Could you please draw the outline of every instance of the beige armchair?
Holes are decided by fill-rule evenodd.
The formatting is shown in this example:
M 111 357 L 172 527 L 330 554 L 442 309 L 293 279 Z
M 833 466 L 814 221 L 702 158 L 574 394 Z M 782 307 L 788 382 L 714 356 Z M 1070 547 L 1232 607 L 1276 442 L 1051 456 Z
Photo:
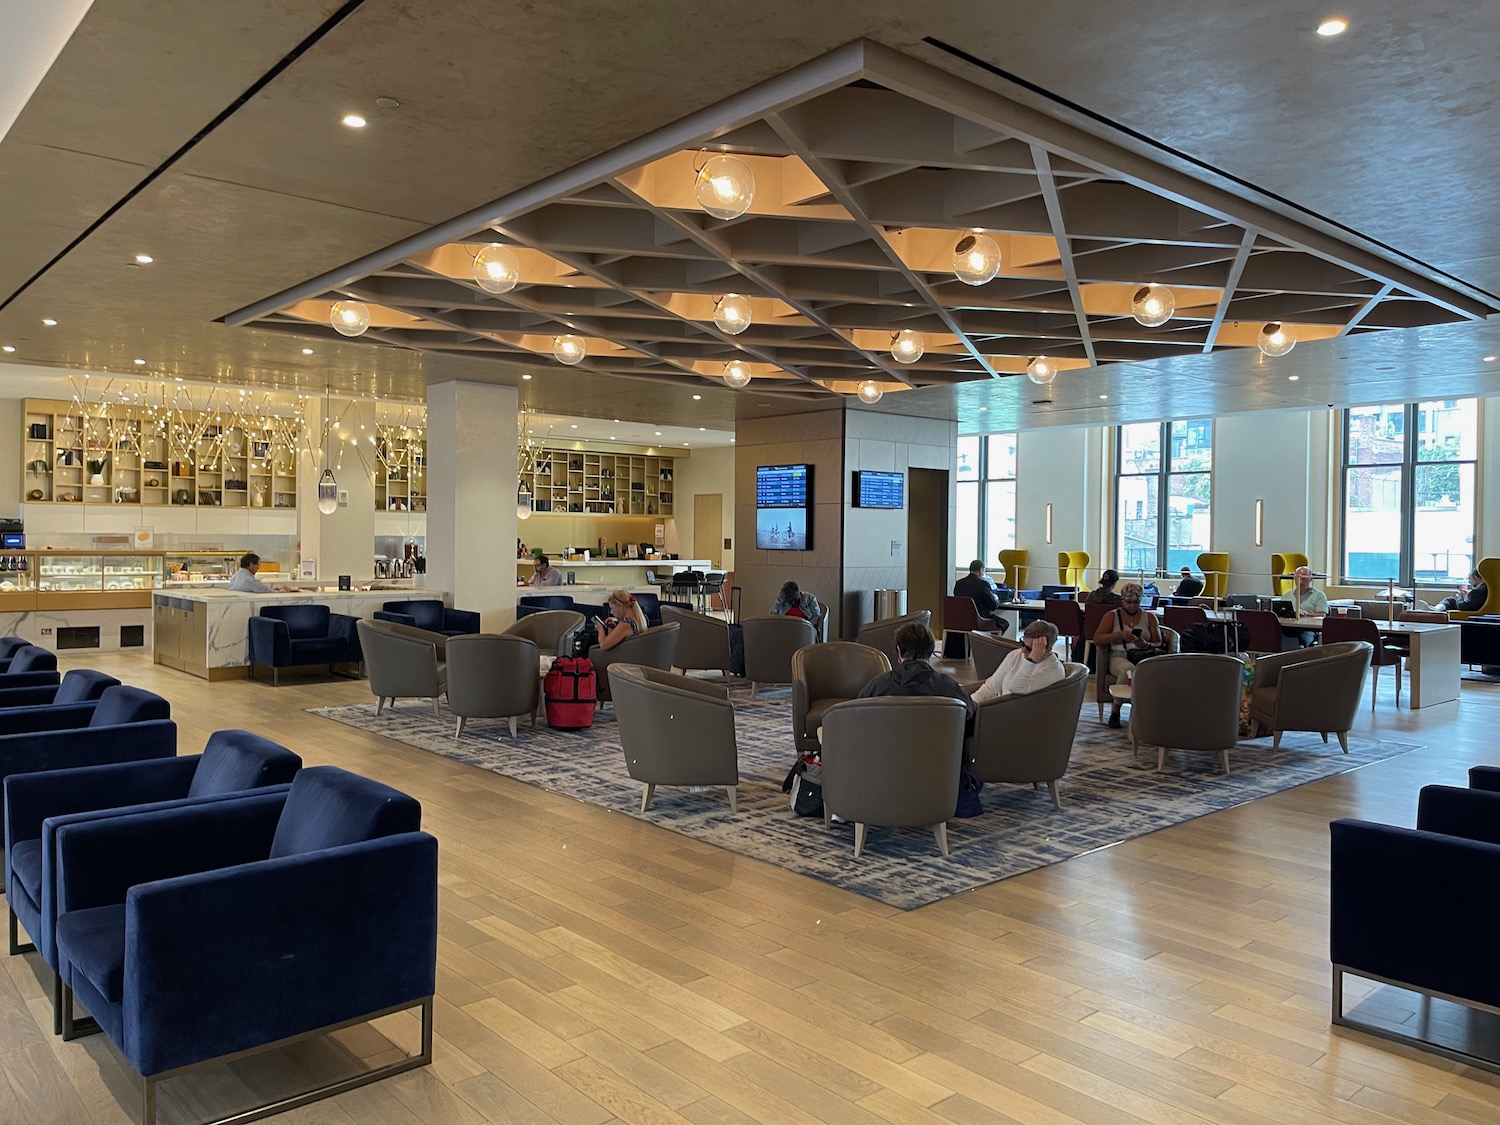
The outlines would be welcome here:
M 556 656 L 572 656 L 573 639 L 578 630 L 582 628 L 586 619 L 582 613 L 572 610 L 547 610 L 523 616 L 503 630 L 503 635 L 522 638 L 534 642 L 541 653 Z
M 1008 655 L 1013 651 L 1021 647 L 1020 642 L 994 633 L 973 630 L 969 635 L 969 647 L 976 677 L 980 683 L 989 679 Z
M 816 642 L 816 632 L 812 623 L 803 618 L 770 615 L 749 618 L 742 622 L 746 678 L 751 681 L 751 697 L 756 698 L 760 684 L 789 684 L 793 682 L 792 657 L 797 650 Z
M 1158 746 L 1157 771 L 1163 770 L 1167 748 L 1219 752 L 1225 774 L 1229 773 L 1229 752 L 1238 742 L 1244 663 L 1236 656 L 1216 654 L 1182 653 L 1146 660 L 1137 666 L 1132 680 L 1130 735 L 1134 751 L 1143 743 Z
M 1348 753 L 1347 732 L 1352 727 L 1372 654 L 1372 645 L 1363 641 L 1349 641 L 1257 657 L 1249 711 L 1251 717 L 1274 731 L 1273 748 L 1279 748 L 1283 731 L 1318 731 L 1326 743 L 1329 732 L 1336 734 L 1343 752 Z
M 356 626 L 371 691 L 377 698 L 377 716 L 388 700 L 393 707 L 398 698 L 431 698 L 434 716 L 442 718 L 439 699 L 446 689 L 446 671 L 444 663 L 438 658 L 438 642 L 408 635 L 424 631 L 393 623 L 360 619 Z
M 1108 672 L 1109 654 L 1107 649 L 1099 648 L 1096 662 L 1098 666 L 1095 675 L 1095 695 L 1100 721 L 1104 719 L 1104 706 L 1112 701 L 1108 688 L 1116 682 L 1116 678 Z M 1166 654 L 1176 654 L 1180 652 L 1180 634 L 1174 630 L 1163 626 L 1159 626 Z
M 683 670 L 710 670 L 720 672 L 727 683 L 729 677 L 730 657 L 728 623 L 722 619 L 671 605 L 662 605 L 661 612 L 663 623 L 677 623 L 680 627 L 673 667 Z
M 384 633 L 420 641 L 434 646 L 439 663 L 446 661 L 446 645 L 449 637 L 445 634 L 397 622 L 392 622 L 379 619 L 368 619 L 366 623 Z
M 895 631 L 908 622 L 918 622 L 930 628 L 931 613 L 927 609 L 898 617 L 877 620 L 862 625 L 858 632 L 858 643 L 877 649 L 885 653 L 893 668 L 902 662 L 895 648 L 894 639 Z
M 1064 679 L 1037 691 L 1022 695 L 1003 695 L 978 705 L 972 734 L 965 742 L 966 767 L 984 782 L 1048 784 L 1054 807 L 1061 808 L 1058 782 L 1067 771 L 1088 681 L 1088 667 L 1080 663 L 1066 663 Z
M 819 750 L 818 732 L 825 712 L 836 704 L 856 697 L 870 681 L 890 670 L 891 664 L 880 651 L 858 643 L 838 641 L 804 646 L 793 653 L 791 667 L 793 690 L 792 717 L 793 733 L 799 752 L 815 752 Z
M 680 626 L 674 623 L 649 628 L 606 651 L 595 645 L 589 649 L 588 658 L 593 664 L 596 675 L 599 702 L 611 701 L 610 683 L 607 670 L 611 664 L 637 664 L 665 671 L 670 670 L 674 662 Z
M 726 688 L 667 671 L 635 665 L 615 664 L 607 669 L 628 775 L 644 784 L 640 812 L 646 812 L 657 785 L 688 786 L 725 786 L 731 814 L 737 810 L 738 768 L 733 709 Z
M 536 714 L 540 701 L 540 647 L 532 640 L 514 635 L 468 634 L 451 638 L 448 645 L 447 682 L 448 706 L 456 718 L 454 738 L 460 738 L 468 718 L 507 718 L 512 738 L 517 735 L 517 716 L 529 715 L 532 728 L 536 726 Z
M 825 825 L 834 814 L 855 825 L 854 856 L 858 859 L 864 848 L 868 824 L 893 827 L 931 827 L 942 855 L 948 856 L 946 824 L 956 810 L 967 710 L 959 700 L 944 697 L 899 696 L 849 700 L 829 708 L 823 715 L 822 784 Z

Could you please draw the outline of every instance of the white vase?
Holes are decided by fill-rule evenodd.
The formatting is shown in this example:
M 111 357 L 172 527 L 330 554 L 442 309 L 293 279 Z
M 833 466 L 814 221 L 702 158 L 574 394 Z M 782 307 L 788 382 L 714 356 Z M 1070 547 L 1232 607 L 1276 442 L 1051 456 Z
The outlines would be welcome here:
M 105 482 L 102 473 L 94 473 L 90 479 L 90 485 L 103 485 Z

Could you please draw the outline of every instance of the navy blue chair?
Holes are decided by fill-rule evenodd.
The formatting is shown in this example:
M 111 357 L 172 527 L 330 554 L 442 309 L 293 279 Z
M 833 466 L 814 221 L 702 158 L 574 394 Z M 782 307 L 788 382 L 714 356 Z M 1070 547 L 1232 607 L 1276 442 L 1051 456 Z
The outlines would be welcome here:
M 377 620 L 384 620 L 450 636 L 478 633 L 481 628 L 480 613 L 447 608 L 439 599 L 421 599 L 417 600 L 385 602 L 382 609 L 372 615 Z
M 256 667 L 263 666 L 271 669 L 273 685 L 279 685 L 279 671 L 284 668 L 326 664 L 331 674 L 340 663 L 359 663 L 362 658 L 356 627 L 357 617 L 330 612 L 329 606 L 311 604 L 264 606 L 257 615 L 249 618 L 249 653 L 251 678 L 255 678 Z
M 571 610 L 575 608 L 573 597 L 565 595 L 529 595 L 518 598 L 517 613 L 518 618 L 534 613 L 550 610 Z
M 64 825 L 107 815 L 119 815 L 195 801 L 221 799 L 223 795 L 290 783 L 301 766 L 301 758 L 283 746 L 250 732 L 230 729 L 213 733 L 202 754 L 17 775 L 4 779 L 5 885 L 9 917 L 9 954 L 14 955 L 35 949 L 54 972 L 54 1033 L 61 1033 L 60 980 L 56 975 L 57 962 L 55 932 L 56 893 L 55 868 L 56 832 Z M 33 944 L 24 946 L 19 942 L 18 927 L 24 927 Z
M 120 683 L 116 678 L 95 670 L 73 669 L 62 675 L 60 684 L 43 686 L 0 688 L 0 710 L 16 707 L 58 705 L 97 701 L 105 689 Z
M 7 635 L 0 638 L 0 660 L 8 659 L 16 649 L 30 643 L 24 638 L 17 635 Z
M 302 769 L 286 792 L 268 792 L 70 824 L 57 831 L 57 939 L 65 1038 L 76 1036 L 74 1004 L 81 1003 L 144 1081 L 143 1125 L 156 1125 L 157 1083 L 226 1059 L 415 1007 L 421 1008 L 420 1052 L 301 1095 L 291 1104 L 303 1104 L 430 1062 L 437 934 L 437 842 L 420 830 L 420 805 L 406 794 L 331 766 Z
M 13 650 L 9 658 L 0 659 L 0 689 L 36 686 L 56 686 L 60 681 L 60 675 L 57 670 L 57 658 L 55 653 L 39 646 L 25 644 Z

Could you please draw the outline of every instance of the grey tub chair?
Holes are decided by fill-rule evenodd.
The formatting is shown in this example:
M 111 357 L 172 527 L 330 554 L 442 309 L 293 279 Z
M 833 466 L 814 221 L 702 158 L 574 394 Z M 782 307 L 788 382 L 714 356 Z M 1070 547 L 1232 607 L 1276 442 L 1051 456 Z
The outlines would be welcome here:
M 856 697 L 871 680 L 889 671 L 892 666 L 881 651 L 857 643 L 839 641 L 804 646 L 793 653 L 791 666 L 793 687 L 792 728 L 799 752 L 816 752 L 819 748 L 818 731 L 827 710 L 836 704 Z
M 1229 751 L 1237 744 L 1244 664 L 1238 657 L 1221 654 L 1179 653 L 1150 658 L 1137 665 L 1132 679 L 1130 734 L 1133 749 L 1138 750 L 1141 743 L 1158 746 L 1157 771 L 1163 770 L 1167 748 L 1219 752 L 1225 774 L 1229 773 Z
M 1006 694 L 978 705 L 973 732 L 965 743 L 966 767 L 986 783 L 1047 783 L 1055 808 L 1061 808 L 1058 782 L 1067 771 L 1089 677 L 1087 665 L 1067 662 L 1063 680 L 1034 692 L 1022 695 Z
M 439 657 L 437 642 L 396 631 L 411 628 L 387 622 L 359 620 L 356 626 L 371 691 L 377 698 L 377 716 L 381 713 L 387 700 L 393 705 L 398 698 L 431 698 L 434 716 L 442 718 L 439 698 L 446 690 L 446 666 Z
M 859 643 L 878 649 L 886 654 L 893 667 L 900 663 L 900 657 L 896 650 L 894 641 L 895 631 L 908 622 L 917 622 L 930 628 L 931 614 L 927 609 L 906 615 L 869 622 L 860 627 L 857 638 Z
M 534 642 L 541 653 L 556 656 L 571 656 L 574 635 L 583 627 L 586 619 L 583 613 L 573 610 L 545 610 L 526 615 L 504 629 L 502 635 L 524 638 Z
M 607 670 L 612 663 L 637 664 L 665 671 L 670 670 L 674 661 L 680 629 L 678 624 L 673 623 L 649 628 L 606 651 L 596 645 L 590 648 L 588 657 L 594 666 L 599 704 L 612 700 L 610 682 Z
M 1274 732 L 1273 748 L 1279 748 L 1283 731 L 1318 731 L 1326 743 L 1329 732 L 1336 734 L 1344 753 L 1348 752 L 1347 733 L 1354 721 L 1373 650 L 1367 641 L 1348 641 L 1257 657 L 1250 706 L 1250 717 L 1264 724 Z
M 517 716 L 529 715 L 531 726 L 535 728 L 540 696 L 540 648 L 533 640 L 515 635 L 470 634 L 451 638 L 448 644 L 447 683 L 448 706 L 456 718 L 455 739 L 462 735 L 467 718 L 507 718 L 511 737 L 517 736 Z
M 834 814 L 855 825 L 854 857 L 862 855 L 868 825 L 931 828 L 943 856 L 948 856 L 946 824 L 956 810 L 967 708 L 952 698 L 903 696 L 848 700 L 832 707 L 823 715 L 822 785 L 825 825 Z
M 816 642 L 817 634 L 814 625 L 804 618 L 773 615 L 748 618 L 742 624 L 743 629 L 746 678 L 751 681 L 751 698 L 756 698 L 760 684 L 789 684 L 793 683 L 792 656 L 797 650 Z
M 977 679 L 981 683 L 993 675 L 1005 658 L 1012 651 L 1021 647 L 1019 640 L 1012 640 L 995 633 L 980 631 L 969 631 L 968 636 L 969 648 Z
M 728 682 L 730 661 L 728 622 L 711 616 L 664 603 L 660 608 L 663 624 L 675 623 L 681 626 L 672 666 L 683 671 L 696 670 L 719 671 Z
M 640 812 L 647 811 L 656 786 L 725 786 L 731 814 L 737 810 L 738 771 L 733 709 L 726 688 L 667 671 L 617 662 L 607 668 L 628 774 L 643 784 Z
M 1115 677 L 1108 672 L 1109 649 L 1099 649 L 1096 645 L 1098 669 L 1095 675 L 1095 699 L 1100 720 L 1104 719 L 1104 706 L 1113 701 L 1109 693 L 1109 687 L 1117 682 Z M 1158 625 L 1163 642 L 1165 654 L 1177 654 L 1180 650 L 1180 633 L 1163 625 Z

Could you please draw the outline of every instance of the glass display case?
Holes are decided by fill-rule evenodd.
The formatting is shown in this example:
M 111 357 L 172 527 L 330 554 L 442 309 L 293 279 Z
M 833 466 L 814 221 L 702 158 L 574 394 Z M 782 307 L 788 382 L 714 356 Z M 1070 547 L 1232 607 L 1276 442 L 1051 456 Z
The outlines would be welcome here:
M 13 551 L 0 552 L 0 594 L 30 592 L 35 590 L 35 573 L 33 557 L 23 552 Z
M 160 587 L 163 579 L 162 555 L 145 554 L 73 554 L 43 553 L 36 556 L 36 588 L 40 593 L 49 591 L 79 593 L 149 591 Z

